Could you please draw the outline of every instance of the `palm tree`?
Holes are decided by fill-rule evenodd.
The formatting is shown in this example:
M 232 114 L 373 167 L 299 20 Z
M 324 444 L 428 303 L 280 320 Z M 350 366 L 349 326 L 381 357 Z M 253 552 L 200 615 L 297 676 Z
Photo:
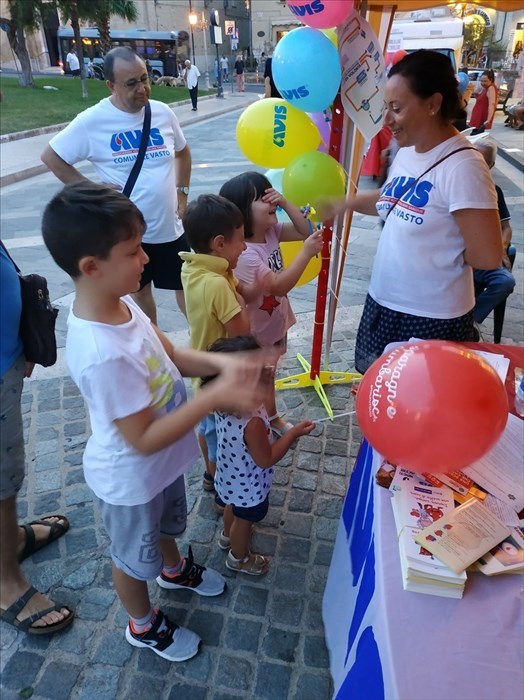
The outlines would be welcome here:
M 69 2 L 71 10 L 71 22 L 74 33 L 77 55 L 80 65 L 80 74 L 82 90 L 82 98 L 87 99 L 88 97 L 87 84 L 83 51 L 83 47 L 80 30 L 78 6 L 77 0 L 70 0 Z
M 110 31 L 110 15 L 117 15 L 129 21 L 137 20 L 138 14 L 135 4 L 132 0 L 57 0 L 65 19 L 70 19 L 75 36 L 75 41 L 80 65 L 82 84 L 82 96 L 87 98 L 87 85 L 85 75 L 85 68 L 80 34 L 79 19 L 86 20 L 96 24 L 99 31 L 101 52 L 104 56 L 111 48 Z
M 103 55 L 110 51 L 111 47 L 110 30 L 110 19 L 111 15 L 115 15 L 124 19 L 130 22 L 136 21 L 138 17 L 138 12 L 133 0 L 77 0 L 80 17 L 95 23 L 99 31 L 100 43 L 100 47 Z
M 8 0 L 7 5 L 9 13 L 9 17 L 1 17 L 0 21 L 5 29 L 11 49 L 18 58 L 20 62 L 21 70 L 19 77 L 19 85 L 22 87 L 34 87 L 35 83 L 33 77 L 30 59 L 27 48 L 25 36 L 25 31 L 32 33 L 39 28 L 41 19 L 38 0 Z

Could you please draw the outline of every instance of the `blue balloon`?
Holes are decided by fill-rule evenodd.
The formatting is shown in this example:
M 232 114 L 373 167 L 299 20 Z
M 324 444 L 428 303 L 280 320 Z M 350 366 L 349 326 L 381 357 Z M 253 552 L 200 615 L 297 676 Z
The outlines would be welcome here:
M 284 169 L 271 169 L 266 171 L 265 175 L 268 179 L 272 185 L 272 187 L 282 194 L 283 188 L 282 180 L 284 172 Z M 285 223 L 291 221 L 289 217 L 284 210 L 277 206 L 277 212 L 276 212 L 278 223 Z
M 275 50 L 272 63 L 273 78 L 277 88 L 284 99 L 295 107 L 306 112 L 320 112 L 331 105 L 339 89 L 341 77 L 341 72 L 338 51 L 328 37 L 320 31 L 309 27 L 300 27 L 286 34 L 278 43 Z
M 469 84 L 469 79 L 468 75 L 462 72 L 457 73 L 458 88 L 460 93 L 462 93 L 465 91 Z

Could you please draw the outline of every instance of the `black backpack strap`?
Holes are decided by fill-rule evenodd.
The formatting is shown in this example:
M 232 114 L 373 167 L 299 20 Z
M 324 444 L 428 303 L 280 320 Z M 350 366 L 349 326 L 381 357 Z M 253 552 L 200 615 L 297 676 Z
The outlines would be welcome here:
M 466 147 L 462 147 L 453 151 L 439 159 L 428 168 L 411 183 L 404 189 L 400 195 L 395 201 L 388 211 L 386 218 L 387 219 L 389 215 L 394 208 L 405 194 L 413 188 L 419 180 L 438 165 L 453 155 L 462 151 L 469 150 L 473 150 L 477 151 L 476 147 L 470 146 Z
M 151 107 L 149 101 L 145 104 L 144 113 L 144 119 L 141 139 L 138 154 L 125 186 L 123 190 L 123 194 L 129 197 L 136 182 L 142 166 L 146 150 L 150 132 L 151 120 Z

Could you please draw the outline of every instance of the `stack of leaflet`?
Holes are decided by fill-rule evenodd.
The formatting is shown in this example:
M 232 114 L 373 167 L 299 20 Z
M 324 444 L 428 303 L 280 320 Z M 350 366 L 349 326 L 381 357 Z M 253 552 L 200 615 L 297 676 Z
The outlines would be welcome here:
M 453 491 L 446 486 L 438 488 L 428 483 L 423 476 L 398 466 L 390 488 L 392 495 L 392 503 L 398 539 L 404 590 L 453 598 L 462 598 L 466 577 L 466 572 L 456 573 L 425 548 L 414 541 L 416 535 L 447 513 L 454 509 Z
M 486 575 L 490 576 L 506 574 L 524 574 L 524 527 L 515 527 L 510 535 L 498 545 L 480 558 L 476 563 L 477 568 Z

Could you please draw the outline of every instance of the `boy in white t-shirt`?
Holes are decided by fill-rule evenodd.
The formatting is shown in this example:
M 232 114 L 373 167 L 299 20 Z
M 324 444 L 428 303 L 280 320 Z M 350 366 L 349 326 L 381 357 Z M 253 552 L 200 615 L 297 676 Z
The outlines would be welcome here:
M 68 367 L 88 406 L 92 430 L 83 458 L 86 481 L 93 491 L 111 542 L 114 586 L 131 619 L 125 633 L 128 643 L 138 647 L 149 647 L 165 659 L 182 661 L 196 655 L 200 640 L 196 634 L 173 623 L 161 610 L 151 608 L 146 582 L 154 577 L 161 588 L 188 589 L 206 597 L 221 594 L 226 583 L 220 573 L 194 563 L 190 547 L 188 558 L 181 558 L 174 538 L 185 530 L 187 509 L 183 474 L 199 458 L 193 428 L 203 417 L 221 405 L 226 395 L 228 405 L 239 410 L 252 409 L 260 400 L 258 382 L 261 360 L 225 363 L 223 355 L 176 349 L 128 295 L 137 290 L 147 256 L 140 245 L 145 228 L 143 215 L 129 199 L 114 190 L 88 181 L 67 186 L 50 201 L 43 216 L 43 238 L 55 262 L 72 277 L 77 293 L 69 316 L 66 355 Z M 196 376 L 219 371 L 218 382 L 187 403 L 183 376 Z

